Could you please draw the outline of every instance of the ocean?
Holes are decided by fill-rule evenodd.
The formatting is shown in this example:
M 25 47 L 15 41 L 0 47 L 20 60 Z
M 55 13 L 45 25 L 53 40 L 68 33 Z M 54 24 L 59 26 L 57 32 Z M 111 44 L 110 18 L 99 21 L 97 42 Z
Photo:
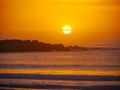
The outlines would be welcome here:
M 120 50 L 90 50 L 86 51 L 73 51 L 59 52 L 55 51 L 51 52 L 16 52 L 0 53 L 0 90 L 54 90 L 104 90 L 120 90 Z

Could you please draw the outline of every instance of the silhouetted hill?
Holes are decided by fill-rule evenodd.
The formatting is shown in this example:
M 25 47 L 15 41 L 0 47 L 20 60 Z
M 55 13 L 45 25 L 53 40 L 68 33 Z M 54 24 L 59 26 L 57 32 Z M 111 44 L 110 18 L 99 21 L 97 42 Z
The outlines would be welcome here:
M 52 44 L 41 42 L 40 42 L 37 40 L 21 40 L 13 39 L 11 40 L 0 40 L 0 52 L 33 52 L 31 51 L 35 52 L 33 51 L 37 52 L 42 51 L 42 52 L 47 51 L 70 51 L 70 50 L 74 51 L 78 51 L 83 50 L 81 51 L 96 50 L 120 50 L 120 48 L 107 48 L 103 47 L 105 48 L 101 47 L 86 47 L 72 46 L 65 47 L 63 44 Z
M 24 52 L 39 51 L 69 51 L 70 49 L 66 47 L 63 46 L 65 45 L 59 44 L 53 44 L 52 46 L 52 44 L 40 42 L 36 40 L 31 40 L 33 41 L 29 40 L 19 40 L 13 39 L 15 40 L 0 40 L 0 52 Z

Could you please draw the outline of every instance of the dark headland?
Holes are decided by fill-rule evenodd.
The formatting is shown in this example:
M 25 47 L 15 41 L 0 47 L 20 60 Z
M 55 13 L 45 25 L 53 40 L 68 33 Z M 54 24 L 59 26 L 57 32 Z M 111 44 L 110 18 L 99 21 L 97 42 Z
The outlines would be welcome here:
M 110 50 L 115 50 L 120 48 L 111 48 L 113 49 L 107 48 L 90 48 L 86 47 L 74 46 L 68 46 L 66 47 L 62 44 L 52 44 L 48 43 L 40 42 L 37 40 L 24 40 L 13 39 L 9 40 L 0 40 L 0 52 L 39 52 L 54 51 L 64 51 L 79 50 L 85 50 L 83 51 L 92 50 L 107 50 L 105 49 Z
M 13 39 L 11 40 L 0 40 L 0 52 L 30 52 L 34 51 L 32 52 L 36 51 L 34 52 L 43 51 L 41 52 L 46 51 L 71 51 L 69 50 L 73 47 L 66 47 L 62 44 L 52 44 L 48 43 L 40 42 L 37 40 L 21 40 Z

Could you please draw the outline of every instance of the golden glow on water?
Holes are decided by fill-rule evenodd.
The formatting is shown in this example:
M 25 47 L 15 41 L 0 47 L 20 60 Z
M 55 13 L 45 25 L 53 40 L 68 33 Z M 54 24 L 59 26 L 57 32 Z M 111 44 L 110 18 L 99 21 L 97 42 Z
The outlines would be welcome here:
M 59 75 L 96 75 L 103 76 L 107 75 L 105 76 L 109 75 L 110 77 L 110 75 L 115 76 L 120 76 L 120 71 L 109 71 L 95 70 L 46 70 L 38 69 L 40 70 L 36 69 L 37 70 L 31 69 L 16 69 L 18 70 L 14 69 L 2 69 L 1 68 L 0 73 L 12 73 L 27 74 L 44 74 Z
M 32 83 L 43 85 L 49 85 L 47 84 L 54 85 L 58 85 L 73 86 L 94 86 L 109 85 L 120 85 L 119 81 L 76 81 L 72 80 L 74 81 L 71 81 L 67 80 L 69 81 L 65 80 L 38 80 L 34 79 L 36 80 L 32 80 L 28 79 L 30 80 L 26 79 L 10 79 L 4 80 L 6 79 L 0 79 L 0 82 L 11 82 L 9 83 L 13 84 L 17 82 L 17 84 L 23 84 L 23 82 L 28 85 L 30 85 Z

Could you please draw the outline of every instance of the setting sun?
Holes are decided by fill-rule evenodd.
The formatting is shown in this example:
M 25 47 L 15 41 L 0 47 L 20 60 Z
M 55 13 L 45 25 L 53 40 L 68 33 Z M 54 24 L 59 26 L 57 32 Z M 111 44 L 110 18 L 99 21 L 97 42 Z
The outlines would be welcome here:
M 112 46 L 112 45 L 116 46 L 116 45 L 120 46 L 119 44 L 120 32 L 120 24 L 119 26 L 120 20 L 119 18 L 120 14 L 120 7 L 119 2 L 120 0 L 0 0 L 0 10 L 1 14 L 0 19 L 0 39 L 19 39 L 26 40 L 30 39 L 31 40 L 35 40 L 52 43 L 53 44 L 57 43 L 61 43 L 65 45 L 70 45 L 91 46 L 103 46 L 101 45 L 108 46 Z M 66 39 L 66 36 L 70 36 L 68 37 Z
M 75 90 L 120 90 L 120 43 L 120 0 L 0 0 L 0 90 L 19 90 L 17 89 L 25 90 L 33 90 L 54 89 L 58 90 L 62 89 Z
M 71 26 L 64 26 L 62 29 L 64 34 L 70 34 L 72 29 Z

